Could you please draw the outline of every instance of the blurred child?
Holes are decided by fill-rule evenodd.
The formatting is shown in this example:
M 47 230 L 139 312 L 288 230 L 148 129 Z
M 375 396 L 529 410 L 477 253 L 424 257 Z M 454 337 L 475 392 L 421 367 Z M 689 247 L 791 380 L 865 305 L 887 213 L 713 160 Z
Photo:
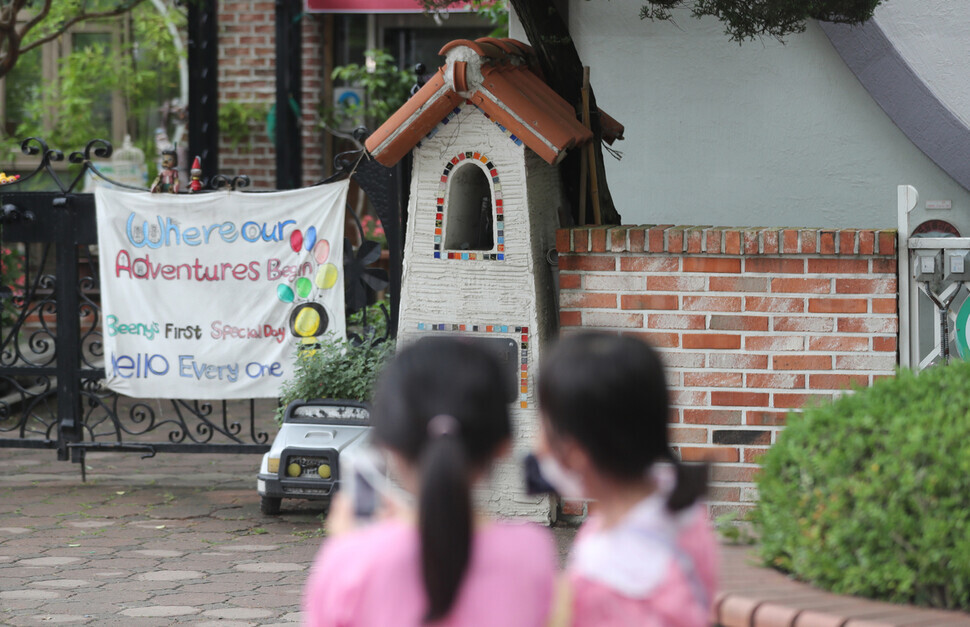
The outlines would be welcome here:
M 555 582 L 556 559 L 553 541 L 546 530 L 530 525 L 490 521 L 472 507 L 472 486 L 486 477 L 494 460 L 508 450 L 510 439 L 509 401 L 514 393 L 497 360 L 482 346 L 455 338 L 430 337 L 402 349 L 380 377 L 372 413 L 373 436 L 404 488 L 417 496 L 416 515 L 405 512 L 326 540 L 316 559 L 304 592 L 304 623 L 313 626 L 464 626 L 541 627 L 549 616 Z M 348 506 L 340 493 L 332 506 L 329 532 L 346 524 L 339 519 Z
M 587 333 L 564 338 L 544 356 L 538 389 L 543 431 L 538 453 L 542 475 L 563 497 L 595 499 L 594 511 L 577 535 L 567 566 L 572 626 L 700 627 L 708 625 L 715 589 L 717 545 L 707 520 L 705 506 L 698 501 L 706 486 L 706 468 L 680 465 L 667 444 L 667 422 L 670 410 L 664 371 L 656 352 L 640 340 L 612 335 Z

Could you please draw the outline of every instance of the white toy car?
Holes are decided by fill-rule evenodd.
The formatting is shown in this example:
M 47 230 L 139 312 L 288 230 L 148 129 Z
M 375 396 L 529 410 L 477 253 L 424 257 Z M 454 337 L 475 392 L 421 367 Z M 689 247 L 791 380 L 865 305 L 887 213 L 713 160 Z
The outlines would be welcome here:
M 264 514 L 273 515 L 280 513 L 281 499 L 286 498 L 328 500 L 339 487 L 339 457 L 346 451 L 366 446 L 370 429 L 368 407 L 362 402 L 319 399 L 294 401 L 287 406 L 283 422 L 270 450 L 263 456 L 257 480 L 257 490 L 260 496 L 260 509 Z

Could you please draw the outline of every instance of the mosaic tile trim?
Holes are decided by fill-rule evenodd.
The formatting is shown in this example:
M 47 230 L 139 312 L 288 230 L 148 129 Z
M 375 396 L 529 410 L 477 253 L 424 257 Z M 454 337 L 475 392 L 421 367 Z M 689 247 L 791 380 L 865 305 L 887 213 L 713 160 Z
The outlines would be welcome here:
M 488 156 L 476 151 L 466 151 L 459 154 L 446 163 L 440 179 L 436 202 L 433 255 L 435 259 L 504 261 L 506 253 L 504 239 L 504 210 L 502 192 L 502 187 L 497 170 Z M 495 214 L 495 252 L 479 251 L 451 251 L 443 250 L 443 229 L 445 200 L 448 178 L 455 167 L 465 161 L 477 161 L 484 165 L 492 180 L 492 197 Z
M 417 328 L 421 331 L 442 331 L 464 333 L 485 333 L 514 334 L 519 336 L 520 369 L 519 394 L 519 408 L 525 409 L 529 407 L 528 396 L 529 387 L 528 370 L 528 349 L 530 340 L 528 327 L 507 325 L 478 325 L 456 324 L 424 323 L 418 323 Z

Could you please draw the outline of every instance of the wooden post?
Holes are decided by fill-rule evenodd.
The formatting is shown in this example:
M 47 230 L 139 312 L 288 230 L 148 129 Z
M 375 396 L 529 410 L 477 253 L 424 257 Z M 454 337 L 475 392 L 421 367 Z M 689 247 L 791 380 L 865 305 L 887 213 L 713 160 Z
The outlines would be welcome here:
M 592 200 L 594 224 L 598 226 L 602 224 L 601 209 L 599 199 L 598 176 L 596 168 L 596 160 L 594 142 L 596 137 L 586 145 L 583 155 L 588 166 L 590 182 L 590 193 Z M 582 91 L 583 123 L 586 128 L 591 128 L 589 99 L 590 87 L 590 74 L 588 66 L 584 66 Z M 581 189 L 585 187 L 585 174 L 580 181 Z M 585 195 L 583 193 L 581 203 L 585 202 Z M 584 204 L 581 204 L 581 211 L 585 211 Z M 584 214 L 580 217 L 584 219 Z
M 579 188 L 579 201 L 578 222 L 579 226 L 584 226 L 586 221 L 587 188 L 588 166 L 588 153 L 584 145 L 581 152 Z M 581 91 L 582 109 L 582 123 L 588 130 L 590 122 L 588 108 L 589 67 L 584 65 L 583 72 L 583 83 Z

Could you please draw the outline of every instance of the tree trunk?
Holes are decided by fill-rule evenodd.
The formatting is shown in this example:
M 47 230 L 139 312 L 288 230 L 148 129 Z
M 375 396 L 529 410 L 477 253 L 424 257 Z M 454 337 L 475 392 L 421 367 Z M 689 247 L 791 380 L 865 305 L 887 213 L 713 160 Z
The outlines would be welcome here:
M 536 54 L 547 84 L 579 111 L 581 106 L 581 95 L 583 66 L 564 20 L 552 0 L 509 0 L 510 5 L 518 17 Z M 596 167 L 598 175 L 599 199 L 603 224 L 621 224 L 621 218 L 614 205 L 607 183 L 601 141 L 602 131 L 595 98 L 590 89 L 589 101 L 591 125 L 594 138 L 595 160 L 589 167 Z M 560 168 L 567 199 L 574 222 L 578 222 L 580 165 L 580 150 L 574 148 L 560 164 Z M 592 211 L 587 211 L 588 216 L 592 216 Z M 587 207 L 591 207 L 591 202 L 587 202 Z

